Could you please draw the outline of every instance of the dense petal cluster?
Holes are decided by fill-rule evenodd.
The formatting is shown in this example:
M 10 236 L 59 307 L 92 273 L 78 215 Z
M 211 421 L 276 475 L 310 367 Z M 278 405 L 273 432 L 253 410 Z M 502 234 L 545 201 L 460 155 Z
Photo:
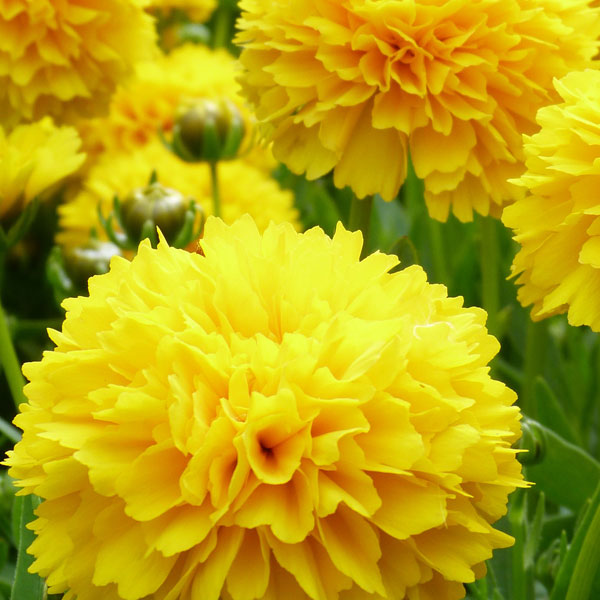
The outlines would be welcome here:
M 25 367 L 28 402 L 14 422 L 25 432 L 6 462 L 22 493 L 35 493 L 43 499 L 32 527 L 37 536 L 29 551 L 36 557 L 32 570 L 47 578 L 50 593 L 67 591 L 66 600 L 219 600 L 374 600 L 389 599 L 449 600 L 464 597 L 464 584 L 481 575 L 493 549 L 511 544 L 511 538 L 491 526 L 506 510 L 507 494 L 523 482 L 512 445 L 519 435 L 519 413 L 513 392 L 490 377 L 487 364 L 499 346 L 484 328 L 485 311 L 463 307 L 461 298 L 448 298 L 444 286 L 428 284 L 422 268 L 415 266 L 389 274 L 398 259 L 378 252 L 361 261 L 361 235 L 338 228 L 332 240 L 317 228 L 300 235 L 289 224 L 271 225 L 262 235 L 247 216 L 231 226 L 210 217 L 199 254 L 143 243 L 133 261 L 113 259 L 110 273 L 90 279 L 90 296 L 65 300 L 66 318 L 61 332 L 50 332 L 57 348 Z
M 110 97 L 118 84 L 131 74 L 136 61 L 150 57 L 155 48 L 153 20 L 143 9 L 144 0 L 135 0 L 0 0 L 0 122 L 13 122 L 20 119 L 33 120 L 49 115 L 64 119 L 70 119 L 77 115 L 96 114 L 106 110 Z
M 19 125 L 7 134 L 0 125 L 0 218 L 9 217 L 19 213 L 28 202 L 79 169 L 86 156 L 78 152 L 81 144 L 77 131 L 71 127 L 58 127 L 47 117 L 36 123 Z
M 525 138 L 526 173 L 516 182 L 527 189 L 527 196 L 506 209 L 503 215 L 503 222 L 514 230 L 515 238 L 521 247 L 513 262 L 512 271 L 521 287 L 517 296 L 524 306 L 533 304 L 532 317 L 536 320 L 558 313 L 567 312 L 571 325 L 588 325 L 600 332 L 600 246 L 600 159 L 600 71 L 587 70 L 572 73 L 554 83 L 562 102 L 538 111 L 537 120 L 541 128 L 539 132 Z
M 278 0 L 243 0 L 238 41 L 244 47 L 240 58 L 245 70 L 241 82 L 267 138 L 274 141 L 274 155 L 295 171 L 313 179 L 333 170 L 336 186 L 350 185 L 359 197 L 376 192 L 391 201 L 405 179 L 408 154 L 418 176 L 424 179 L 426 199 L 431 216 L 445 221 L 450 209 L 463 221 L 472 219 L 472 212 L 499 215 L 502 206 L 519 196 L 519 189 L 506 181 L 523 173 L 522 133 L 534 133 L 536 109 L 553 101 L 552 77 L 587 67 L 597 50 L 600 31 L 600 8 L 591 0 L 415 0 L 400 2 L 393 0 L 309 0 L 301 2 Z
M 203 22 L 207 20 L 215 9 L 217 5 L 217 0 L 150 0 L 150 7 L 154 10 L 164 11 L 169 12 L 174 10 L 178 10 L 182 11 L 192 19 L 197 22 Z
M 213 214 L 212 184 L 209 165 L 205 163 L 186 163 L 171 153 L 162 145 L 156 141 L 131 152 L 106 152 L 91 169 L 83 183 L 82 190 L 70 201 L 59 207 L 59 229 L 57 243 L 69 247 L 82 245 L 86 243 L 93 228 L 102 237 L 98 216 L 98 208 L 107 216 L 112 209 L 114 196 L 118 195 L 123 200 L 133 189 L 146 186 L 154 170 L 162 184 L 195 199 L 202 208 L 205 215 Z M 222 217 L 227 222 L 232 222 L 247 212 L 252 216 L 262 232 L 272 220 L 277 223 L 288 221 L 299 229 L 299 215 L 294 206 L 294 197 L 292 191 L 282 189 L 266 170 L 244 159 L 219 163 L 218 172 Z M 263 152 L 257 148 L 258 154 Z
M 160 55 L 154 60 L 139 64 L 134 78 L 119 88 L 112 99 L 109 115 L 105 118 L 92 120 L 84 124 L 81 129 L 85 147 L 94 153 L 104 150 L 132 150 L 156 138 L 158 130 L 168 131 L 172 128 L 175 111 L 183 99 L 196 97 L 217 98 L 224 97 L 236 102 L 242 110 L 243 100 L 239 94 L 240 88 L 235 79 L 236 73 L 234 58 L 224 50 L 212 50 L 200 45 L 186 44 L 165 55 Z M 244 109 L 244 115 L 249 119 L 248 111 Z

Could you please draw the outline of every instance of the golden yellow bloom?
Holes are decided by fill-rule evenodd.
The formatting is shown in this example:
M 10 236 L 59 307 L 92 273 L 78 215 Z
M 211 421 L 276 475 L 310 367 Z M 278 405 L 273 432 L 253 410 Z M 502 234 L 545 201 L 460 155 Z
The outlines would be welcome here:
M 82 144 L 76 130 L 71 127 L 56 127 L 50 118 L 46 117 L 39 122 L 19 125 L 8 134 L 0 125 L 0 218 L 13 216 L 21 211 L 27 203 L 59 182 L 79 168 L 85 159 L 85 155 L 77 152 Z
M 85 244 L 93 228 L 101 235 L 97 212 L 99 205 L 104 215 L 108 215 L 112 209 L 113 198 L 116 193 L 123 200 L 133 189 L 146 186 L 154 169 L 161 183 L 197 200 L 207 216 L 213 213 L 211 180 L 209 166 L 205 163 L 185 163 L 156 141 L 140 148 L 135 152 L 106 153 L 90 171 L 81 191 L 73 200 L 59 207 L 59 231 L 56 242 L 69 247 Z M 226 222 L 232 222 L 245 213 L 249 213 L 255 220 L 260 230 L 264 230 L 272 219 L 275 223 L 290 221 L 299 229 L 298 214 L 294 206 L 292 191 L 281 189 L 276 181 L 267 173 L 243 160 L 233 160 L 220 163 L 218 168 L 222 216 Z
M 600 31 L 600 9 L 588 0 L 414 0 L 405 2 L 360 0 L 287 2 L 283 0 L 243 0 L 238 41 L 244 47 L 240 59 L 245 68 L 242 84 L 266 137 L 274 141 L 274 155 L 294 171 L 314 180 L 333 169 L 336 186 L 350 185 L 359 197 L 379 192 L 387 201 L 394 198 L 405 178 L 408 153 L 418 176 L 425 180 L 426 199 L 431 216 L 445 221 L 450 209 L 463 221 L 472 219 L 472 212 L 499 215 L 502 206 L 520 194 L 506 179 L 523 173 L 521 134 L 534 132 L 536 110 L 553 99 L 552 78 L 589 65 L 597 50 Z
M 517 283 L 522 285 L 517 295 L 524 306 L 533 304 L 532 319 L 538 320 L 557 313 L 567 312 L 571 325 L 587 325 L 600 332 L 600 246 L 600 201 L 598 194 L 600 181 L 600 71 L 586 70 L 572 73 L 555 82 L 556 90 L 562 99 L 561 103 L 541 109 L 536 117 L 541 129 L 535 136 L 525 136 L 526 172 L 516 183 L 526 188 L 529 195 L 504 210 L 503 222 L 514 230 L 515 240 L 522 246 L 512 265 L 513 275 L 518 275 Z
M 51 593 L 69 590 L 66 599 L 241 600 L 459 599 L 464 595 L 463 583 L 482 575 L 493 549 L 509 545 L 513 539 L 490 525 L 506 511 L 507 494 L 523 482 L 512 445 L 519 435 L 519 413 L 513 392 L 489 376 L 488 362 L 498 350 L 498 342 L 485 331 L 485 311 L 463 307 L 461 298 L 448 298 L 444 286 L 429 284 L 418 265 L 389 275 L 397 257 L 376 253 L 359 262 L 362 235 L 338 228 L 332 241 L 318 227 L 299 235 L 290 224 L 270 225 L 262 235 L 247 216 L 231 226 L 209 217 L 202 243 L 203 255 L 143 243 L 132 262 L 117 257 L 108 274 L 90 279 L 90 296 L 65 300 L 66 318 L 61 332 L 50 332 L 57 348 L 25 367 L 28 402 L 14 422 L 25 432 L 6 462 L 22 493 L 34 493 L 44 498 L 34 523 L 33 570 L 46 578 Z
M 194 22 L 203 22 L 207 20 L 215 9 L 217 5 L 217 0 L 150 0 L 149 4 L 152 9 L 156 9 L 164 11 L 170 11 L 177 9 L 185 12 Z
M 0 122 L 14 123 L 20 119 L 34 120 L 46 115 L 69 119 L 76 116 L 96 114 L 106 110 L 110 97 L 118 83 L 131 74 L 135 62 L 150 57 L 155 48 L 153 20 L 143 10 L 144 0 L 88 0 L 84 3 L 72 0 L 0 0 Z
M 239 84 L 235 81 L 236 71 L 234 58 L 224 50 L 211 50 L 200 45 L 188 44 L 177 48 L 167 55 L 161 55 L 156 60 L 142 63 L 137 68 L 136 77 L 117 91 L 111 103 L 110 113 L 107 118 L 93 120 L 81 125 L 85 148 L 97 152 L 105 149 L 130 151 L 157 138 L 158 129 L 169 131 L 172 127 L 176 109 L 185 98 L 227 98 L 238 104 L 246 119 L 250 118 L 248 110 L 243 108 L 243 100 L 239 94 Z M 248 131 L 253 128 L 249 124 Z

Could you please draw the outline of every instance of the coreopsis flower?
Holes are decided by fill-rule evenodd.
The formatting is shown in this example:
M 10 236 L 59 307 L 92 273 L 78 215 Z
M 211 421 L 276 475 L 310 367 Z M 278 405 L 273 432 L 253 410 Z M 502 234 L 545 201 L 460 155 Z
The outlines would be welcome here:
M 22 211 L 27 204 L 42 193 L 47 191 L 79 168 L 85 159 L 85 155 L 79 152 L 81 141 L 75 129 L 67 126 L 58 127 L 47 117 L 37 123 L 19 125 L 7 133 L 0 124 L 0 219 L 13 217 Z
M 533 304 L 532 316 L 535 321 L 557 313 L 567 312 L 571 325 L 587 325 L 600 332 L 600 307 L 596 301 L 600 292 L 600 202 L 597 192 L 600 181 L 600 71 L 587 70 L 572 73 L 554 83 L 562 102 L 539 110 L 537 118 L 541 130 L 532 136 L 525 137 L 526 173 L 516 182 L 527 189 L 527 196 L 504 210 L 503 222 L 514 230 L 515 238 L 521 247 L 513 262 L 512 272 L 520 286 L 518 298 L 524 306 Z
M 360 262 L 361 236 L 339 226 L 332 240 L 316 227 L 301 235 L 290 224 L 270 225 L 262 235 L 248 216 L 229 226 L 214 217 L 207 222 L 200 255 L 144 242 L 131 262 L 116 257 L 109 273 L 90 280 L 90 296 L 65 300 L 66 318 L 61 331 L 50 332 L 56 348 L 23 369 L 30 381 L 25 390 L 29 400 L 15 422 L 25 432 L 6 462 L 22 494 L 35 493 L 43 499 L 32 527 L 38 537 L 28 550 L 36 557 L 31 569 L 46 578 L 50 593 L 67 591 L 66 599 L 241 600 L 456 599 L 464 596 L 463 583 L 482 575 L 493 549 L 509 545 L 513 539 L 491 526 L 506 510 L 507 494 L 523 483 L 512 445 L 519 435 L 519 413 L 513 392 L 490 377 L 487 363 L 498 350 L 498 342 L 486 332 L 484 310 L 463 307 L 461 298 L 448 298 L 444 286 L 430 284 L 418 265 L 390 274 L 397 257 L 376 253 Z
M 135 77 L 119 88 L 112 100 L 109 114 L 106 118 L 96 119 L 82 124 L 82 135 L 85 147 L 91 149 L 96 154 L 104 150 L 116 151 L 120 150 L 131 151 L 156 139 L 158 130 L 168 131 L 172 129 L 177 109 L 184 99 L 201 98 L 227 98 L 236 103 L 247 121 L 251 119 L 248 110 L 244 108 L 239 85 L 235 79 L 236 71 L 234 58 L 224 50 L 213 50 L 195 44 L 187 44 L 177 48 L 168 54 L 158 56 L 155 60 L 142 63 L 138 66 Z
M 106 153 L 89 172 L 82 189 L 72 200 L 59 207 L 59 230 L 56 241 L 63 246 L 71 247 L 85 244 L 92 230 L 101 235 L 98 217 L 98 208 L 106 216 L 112 209 L 115 194 L 124 199 L 132 190 L 145 186 L 155 170 L 160 183 L 196 200 L 205 215 L 213 214 L 212 184 L 209 165 L 205 163 L 187 163 L 179 159 L 158 142 L 145 144 L 135 152 Z M 271 221 L 278 223 L 287 221 L 299 228 L 299 215 L 294 206 L 293 192 L 282 189 L 268 173 L 243 159 L 222 162 L 219 166 L 219 182 L 222 218 L 227 222 L 232 222 L 247 212 L 254 218 L 260 230 L 264 230 Z
M 191 19 L 196 22 L 205 22 L 210 16 L 217 6 L 217 0 L 150 0 L 149 5 L 152 10 L 157 10 L 169 13 L 175 10 L 179 10 L 185 13 Z
M 600 9 L 589 0 L 527 0 L 391 1 L 345 0 L 336 3 L 320 0 L 292 3 L 281 0 L 243 0 L 237 40 L 243 47 L 240 59 L 245 69 L 241 82 L 266 138 L 274 141 L 274 155 L 293 171 L 314 180 L 332 170 L 337 187 L 350 186 L 358 197 L 378 193 L 386 200 L 393 200 L 405 178 L 409 153 L 417 175 L 425 181 L 425 196 L 431 216 L 443 221 L 451 209 L 461 221 L 471 220 L 473 211 L 499 216 L 502 206 L 520 196 L 519 188 L 506 181 L 524 172 L 521 134 L 534 132 L 536 109 L 553 101 L 552 78 L 587 66 L 597 51 L 600 32 Z
M 130 75 L 137 61 L 151 57 L 155 49 L 153 19 L 143 11 L 144 0 L 88 0 L 84 3 L 71 0 L 0 0 L 0 122 L 13 123 L 20 119 L 33 120 L 49 115 L 62 119 L 71 119 L 76 116 L 96 114 L 106 111 L 110 97 L 118 84 Z

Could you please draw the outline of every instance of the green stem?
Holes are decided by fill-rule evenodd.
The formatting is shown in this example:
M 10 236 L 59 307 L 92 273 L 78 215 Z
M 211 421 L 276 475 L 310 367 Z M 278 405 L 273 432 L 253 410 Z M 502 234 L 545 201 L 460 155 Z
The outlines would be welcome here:
M 214 20 L 212 46 L 214 48 L 227 47 L 229 41 L 231 37 L 231 15 L 230 11 L 227 7 L 221 6 L 215 11 Z
M 529 320 L 527 325 L 525 347 L 524 365 L 523 370 L 524 374 L 520 397 L 520 404 L 524 413 L 533 418 L 537 417 L 535 408 L 534 397 L 534 386 L 536 377 L 542 373 L 545 360 L 547 322 L 544 321 L 536 323 Z
M 368 252 L 369 234 L 371 219 L 373 204 L 373 196 L 368 196 L 363 199 L 359 199 L 353 196 L 350 208 L 349 223 L 349 229 L 353 231 L 361 231 L 363 238 L 363 245 L 361 257 L 365 257 Z
M 488 315 L 487 326 L 491 334 L 498 335 L 497 329 L 498 325 L 497 321 L 500 303 L 499 292 L 499 281 L 500 277 L 498 243 L 498 239 L 495 220 L 491 217 L 483 217 L 478 219 L 479 223 L 480 237 L 480 252 L 482 284 L 482 306 L 486 311 Z
M 211 180 L 212 189 L 213 207 L 213 214 L 217 217 L 221 218 L 221 201 L 219 185 L 218 176 L 218 161 L 214 161 L 209 163 L 210 164 Z
M 430 246 L 433 266 L 435 276 L 435 280 L 446 285 L 449 284 L 448 268 L 442 232 L 443 225 L 431 217 L 427 216 Z
M 21 371 L 21 367 L 16 354 L 8 327 L 6 317 L 0 302 L 0 358 L 14 403 L 18 410 L 20 403 L 27 402 L 23 391 L 25 381 Z

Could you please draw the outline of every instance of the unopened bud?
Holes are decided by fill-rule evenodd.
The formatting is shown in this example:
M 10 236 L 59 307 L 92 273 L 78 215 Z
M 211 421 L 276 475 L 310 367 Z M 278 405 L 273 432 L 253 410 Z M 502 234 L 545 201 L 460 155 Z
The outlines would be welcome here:
M 110 260 L 115 256 L 121 256 L 121 252 L 118 246 L 110 242 L 104 242 L 94 238 L 90 238 L 86 245 L 82 246 L 67 248 L 63 250 L 64 264 L 67 275 L 73 283 L 76 289 L 86 289 L 88 279 L 92 276 L 106 273 L 109 269 Z
M 173 141 L 169 146 L 174 153 L 184 160 L 190 162 L 208 161 L 213 162 L 235 158 L 237 154 L 245 132 L 244 122 L 241 113 L 235 104 L 226 98 L 219 99 L 201 99 L 189 101 L 178 109 L 173 128 Z

